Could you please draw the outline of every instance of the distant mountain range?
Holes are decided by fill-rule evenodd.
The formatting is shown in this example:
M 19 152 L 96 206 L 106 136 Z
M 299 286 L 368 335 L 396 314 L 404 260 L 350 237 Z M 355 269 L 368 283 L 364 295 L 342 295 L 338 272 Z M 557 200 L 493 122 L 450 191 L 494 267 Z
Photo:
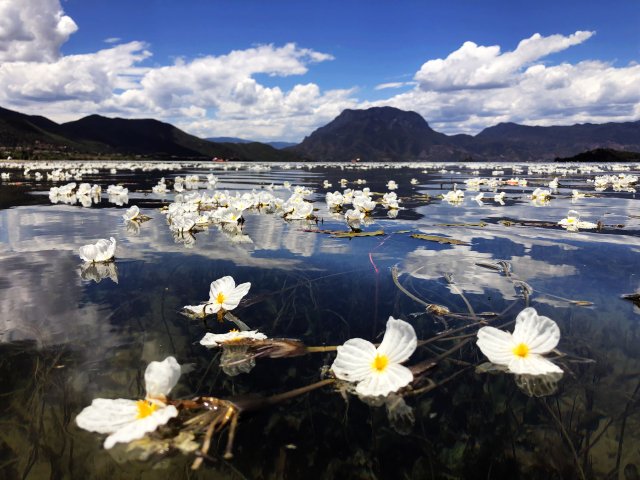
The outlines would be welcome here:
M 488 161 L 549 161 L 559 157 L 566 157 L 597 148 L 607 148 L 625 151 L 640 151 L 640 121 L 623 123 L 583 124 L 568 126 L 537 127 L 525 126 L 512 123 L 502 123 L 486 129 L 474 136 L 464 134 L 448 136 L 433 130 L 420 114 L 389 107 L 375 107 L 365 110 L 345 110 L 331 122 L 315 131 L 296 146 L 284 149 L 299 154 L 308 159 L 346 161 L 358 158 L 364 161 L 412 161 L 417 160 L 440 161 L 460 161 L 465 160 Z
M 73 122 L 59 124 L 40 116 L 32 116 L 9 110 L 0 107 L 0 151 L 15 158 L 94 158 L 102 156 L 112 158 L 197 159 L 205 160 L 214 157 L 229 159 L 272 161 L 284 160 L 291 161 L 300 159 L 294 152 L 283 152 L 268 145 L 256 142 L 244 144 L 222 143 L 213 142 L 190 135 L 172 125 L 151 119 L 133 120 L 92 115 Z
M 239 143 L 243 144 L 248 143 L 255 143 L 255 141 L 251 140 L 234 137 L 209 137 L 211 138 L 206 138 L 206 140 L 219 143 Z M 276 141 L 271 142 L 261 142 L 267 145 L 271 146 L 277 149 L 281 149 L 297 145 L 297 143 L 290 142 Z
M 167 123 L 151 119 L 133 120 L 92 115 L 76 121 L 59 124 L 41 116 L 27 115 L 0 107 L 0 155 L 10 155 L 17 158 L 98 158 L 209 159 L 213 157 L 254 161 L 347 161 L 358 158 L 364 161 L 550 161 L 560 157 L 564 159 L 595 149 L 607 149 L 623 152 L 606 158 L 626 158 L 624 152 L 640 152 L 640 121 L 623 123 L 583 124 L 568 126 L 534 127 L 505 122 L 486 129 L 474 136 L 461 134 L 450 136 L 434 131 L 419 113 L 388 107 L 375 107 L 365 110 L 345 110 L 331 122 L 315 131 L 296 146 L 277 141 L 269 145 L 233 137 L 197 138 Z

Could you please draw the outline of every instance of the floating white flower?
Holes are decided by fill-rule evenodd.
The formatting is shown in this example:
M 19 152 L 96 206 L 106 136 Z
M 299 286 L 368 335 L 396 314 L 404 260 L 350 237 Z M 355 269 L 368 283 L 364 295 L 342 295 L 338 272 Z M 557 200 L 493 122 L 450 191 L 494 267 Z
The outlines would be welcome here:
M 531 197 L 532 201 L 535 203 L 541 204 L 545 204 L 549 202 L 551 191 L 540 188 L 537 188 L 532 192 Z
M 331 368 L 338 379 L 357 383 L 356 392 L 360 395 L 366 397 L 385 396 L 409 384 L 413 379 L 413 375 L 409 369 L 400 364 L 410 358 L 417 346 L 417 339 L 415 331 L 409 323 L 389 317 L 385 334 L 381 344 L 377 348 L 371 343 L 366 340 L 358 338 L 350 339 L 337 349 L 337 356 Z
M 109 434 L 104 443 L 105 449 L 110 449 L 117 443 L 125 443 L 142 438 L 145 434 L 153 431 L 179 414 L 174 405 L 167 405 L 167 396 L 171 390 L 178 382 L 181 372 L 180 366 L 174 357 L 167 357 L 163 362 L 151 362 L 145 372 L 146 398 L 141 400 L 119 399 L 107 399 L 97 398 L 76 417 L 76 423 L 81 428 L 93 432 Z
M 493 327 L 484 327 L 479 330 L 477 344 L 484 355 L 494 364 L 506 366 L 511 373 L 518 374 L 541 375 L 555 372 L 562 373 L 561 369 L 555 364 L 543 357 L 543 355 L 552 351 L 558 344 L 560 337 L 560 331 L 558 325 L 552 320 L 547 317 L 539 316 L 534 308 L 529 307 L 519 312 L 513 333 L 506 332 Z
M 590 222 L 580 221 L 580 214 L 574 210 L 569 210 L 567 217 L 559 221 L 558 224 L 569 231 L 577 231 L 580 229 L 595 229 L 598 225 L 594 223 Z
M 247 339 L 252 340 L 263 340 L 267 338 L 267 336 L 255 330 L 251 331 L 244 331 L 232 330 L 225 334 L 220 334 L 206 333 L 204 337 L 200 340 L 200 344 L 208 348 L 212 348 L 228 344 L 232 344 L 238 341 Z
M 455 189 L 453 190 L 448 192 L 443 196 L 443 200 L 444 200 L 451 204 L 457 204 L 461 203 L 464 199 L 464 191 Z
M 140 210 L 138 206 L 134 205 L 129 208 L 126 211 L 122 216 L 125 221 L 132 221 L 136 219 L 137 219 L 140 214 Z
M 389 180 L 387 184 L 388 191 L 389 190 L 396 190 L 398 187 L 397 183 L 393 180 Z
M 98 240 L 95 244 L 86 245 L 79 248 L 79 255 L 83 261 L 92 263 L 99 262 L 105 262 L 109 261 L 114 257 L 116 248 L 116 241 L 112 236 L 110 240 L 102 239 Z
M 252 284 L 248 282 L 236 286 L 234 279 L 230 276 L 225 276 L 211 283 L 210 288 L 210 298 L 205 307 L 205 313 L 211 314 L 223 311 L 230 311 L 237 307 L 242 298 L 247 294 Z

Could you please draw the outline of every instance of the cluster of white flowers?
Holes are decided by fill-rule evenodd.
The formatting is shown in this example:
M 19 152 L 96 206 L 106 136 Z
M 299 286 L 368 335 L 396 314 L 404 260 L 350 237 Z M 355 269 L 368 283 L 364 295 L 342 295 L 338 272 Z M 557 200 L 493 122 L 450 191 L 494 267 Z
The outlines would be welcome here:
M 459 205 L 464 199 L 464 190 L 458 190 L 454 185 L 454 190 L 448 192 L 443 196 L 443 200 L 453 205 Z
M 122 206 L 128 203 L 129 199 L 128 198 L 129 190 L 121 185 L 110 185 L 107 189 L 108 199 L 110 203 L 113 203 L 118 206 Z
M 102 188 L 98 185 L 92 185 L 88 183 L 82 183 L 78 185 L 74 182 L 73 182 L 57 187 L 51 187 L 49 191 L 49 198 L 52 203 L 64 203 L 72 205 L 78 203 L 85 207 L 89 207 L 95 203 L 99 203 L 101 198 Z
M 614 191 L 623 191 L 633 193 L 637 192 L 634 186 L 638 183 L 638 176 L 621 173 L 617 174 L 596 176 L 593 181 L 594 185 L 596 191 L 605 191 L 610 185 Z

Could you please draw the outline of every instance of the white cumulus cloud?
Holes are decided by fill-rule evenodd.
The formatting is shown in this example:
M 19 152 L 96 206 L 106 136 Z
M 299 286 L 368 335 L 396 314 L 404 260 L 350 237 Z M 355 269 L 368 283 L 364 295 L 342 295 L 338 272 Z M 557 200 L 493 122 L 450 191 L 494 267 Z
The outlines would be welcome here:
M 425 117 L 434 129 L 447 133 L 473 133 L 501 122 L 513 122 L 531 125 L 554 125 L 590 122 L 594 123 L 632 121 L 640 118 L 640 65 L 634 63 L 624 66 L 616 66 L 610 63 L 595 60 L 547 65 L 544 57 L 587 41 L 595 32 L 578 31 L 569 36 L 553 35 L 546 37 L 536 34 L 520 42 L 515 50 L 502 53 L 499 46 L 480 46 L 468 41 L 444 59 L 427 60 L 415 75 L 418 85 L 413 89 L 381 101 L 362 104 L 366 106 L 389 105 L 416 111 Z
M 65 15 L 58 0 L 0 0 L 0 62 L 23 61 L 50 61 L 58 59 L 60 46 L 68 40 L 69 36 L 75 32 L 78 27 L 70 17 Z
M 410 82 L 381 83 L 373 87 L 377 91 L 389 91 L 389 97 L 375 102 L 357 100 L 355 88 L 324 89 L 310 78 L 309 71 L 314 64 L 334 60 L 332 55 L 289 43 L 282 45 L 259 45 L 221 55 L 205 55 L 194 59 L 180 58 L 169 65 L 151 65 L 152 47 L 142 41 L 123 43 L 116 37 L 107 38 L 104 50 L 63 56 L 59 49 L 79 27 L 65 14 L 59 0 L 0 0 L 0 105 L 26 113 L 43 115 L 59 122 L 73 120 L 93 113 L 130 118 L 155 118 L 172 123 L 190 133 L 204 137 L 233 136 L 261 140 L 297 141 L 333 119 L 345 109 L 385 105 L 416 111 L 425 117 L 434 128 L 445 133 L 476 132 L 486 127 L 507 121 L 536 125 L 637 120 L 640 116 L 640 64 L 618 66 L 595 59 L 576 63 L 551 64 L 547 56 L 590 40 L 595 32 L 578 31 L 570 35 L 534 35 L 521 41 L 513 51 L 503 51 L 499 45 L 484 46 L 468 41 L 444 58 L 427 59 Z M 286 77 L 301 77 L 299 82 L 278 80 Z
M 357 106 L 350 89 L 322 91 L 317 84 L 310 82 L 295 84 L 287 90 L 262 83 L 261 76 L 284 77 L 305 75 L 312 64 L 333 60 L 333 56 L 289 43 L 281 46 L 261 45 L 216 56 L 207 55 L 194 59 L 179 58 L 171 65 L 146 67 L 144 61 L 152 55 L 148 45 L 140 41 L 122 43 L 115 37 L 105 39 L 109 46 L 97 52 L 60 56 L 60 46 L 78 29 L 72 19 L 65 15 L 58 0 L 21 0 L 19 7 L 15 1 L 0 0 L 0 105 L 28 113 L 45 115 L 56 121 L 70 121 L 92 113 L 133 118 L 151 117 L 170 122 L 195 134 L 203 136 L 240 136 L 257 139 L 297 140 L 315 128 L 331 120 L 344 109 Z

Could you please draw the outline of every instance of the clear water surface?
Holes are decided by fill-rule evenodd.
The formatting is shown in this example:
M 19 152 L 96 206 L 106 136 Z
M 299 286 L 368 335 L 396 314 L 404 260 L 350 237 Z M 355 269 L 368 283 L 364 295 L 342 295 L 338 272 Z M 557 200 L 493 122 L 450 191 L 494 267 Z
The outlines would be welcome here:
M 595 190 L 592 181 L 599 174 L 638 174 L 638 166 L 561 166 L 565 171 L 514 172 L 510 166 L 402 165 L 183 165 L 180 171 L 159 163 L 147 168 L 111 170 L 95 163 L 96 172 L 74 181 L 102 185 L 102 198 L 88 206 L 51 202 L 48 189 L 68 181 L 35 180 L 32 173 L 0 164 L 0 171 L 12 174 L 0 184 L 0 478 L 194 478 L 333 479 L 640 478 L 640 307 L 620 297 L 640 289 L 640 210 L 637 195 L 629 191 Z M 94 398 L 142 398 L 146 364 L 173 354 L 186 368 L 172 396 L 179 399 L 200 396 L 252 398 L 283 393 L 324 379 L 336 353 L 329 351 L 281 359 L 259 358 L 251 372 L 231 375 L 220 367 L 220 351 L 206 349 L 198 343 L 206 332 L 225 333 L 233 324 L 185 317 L 181 307 L 206 300 L 211 281 L 226 275 L 253 286 L 234 314 L 249 326 L 275 338 L 294 338 L 313 346 L 336 346 L 355 336 L 379 343 L 389 315 L 411 322 L 423 344 L 407 363 L 433 362 L 408 392 L 394 404 L 370 405 L 332 385 L 240 416 L 231 460 L 223 458 L 227 429 L 214 436 L 207 459 L 197 471 L 189 469 L 195 457 L 174 452 L 134 461 L 120 449 L 103 450 L 103 436 L 80 430 L 73 419 Z M 176 175 L 200 174 L 199 192 L 221 190 L 242 193 L 269 188 L 282 199 L 292 193 L 282 183 L 311 187 L 317 221 L 285 221 L 279 214 L 247 210 L 241 237 L 214 226 L 186 235 L 173 234 L 159 209 L 173 201 L 176 193 L 154 194 L 149 190 L 163 176 L 170 188 Z M 566 372 L 558 382 L 524 385 L 511 374 L 486 370 L 486 359 L 475 345 L 475 331 L 485 323 L 511 330 L 515 315 L 529 304 L 558 323 L 562 334 L 555 361 Z M 394 179 L 403 209 L 390 213 L 379 204 L 360 230 L 382 234 L 341 238 L 327 231 L 350 231 L 342 215 L 327 209 L 325 192 L 368 187 L 378 199 Z M 116 261 L 104 270 L 86 271 L 77 253 L 80 246 L 113 236 L 118 242 Z M 503 205 L 493 200 L 494 190 L 484 184 L 485 200 L 479 204 L 463 181 L 470 178 L 508 179 L 527 178 L 527 186 L 500 185 L 497 190 L 506 192 Z M 601 222 L 601 229 L 568 232 L 556 223 L 576 209 L 584 221 Z M 528 196 L 557 176 L 560 184 L 548 203 L 533 202 Z M 104 192 L 111 183 L 129 187 L 128 200 L 118 207 Z M 127 226 L 121 214 L 134 204 L 151 220 Z M 460 205 L 439 198 L 456 185 L 466 192 Z M 415 238 L 412 233 L 455 239 L 454 245 Z M 425 303 L 447 307 L 455 316 L 427 310 Z M 204 175 L 213 172 L 219 178 L 215 188 L 208 188 Z M 572 198 L 573 188 L 589 196 Z

